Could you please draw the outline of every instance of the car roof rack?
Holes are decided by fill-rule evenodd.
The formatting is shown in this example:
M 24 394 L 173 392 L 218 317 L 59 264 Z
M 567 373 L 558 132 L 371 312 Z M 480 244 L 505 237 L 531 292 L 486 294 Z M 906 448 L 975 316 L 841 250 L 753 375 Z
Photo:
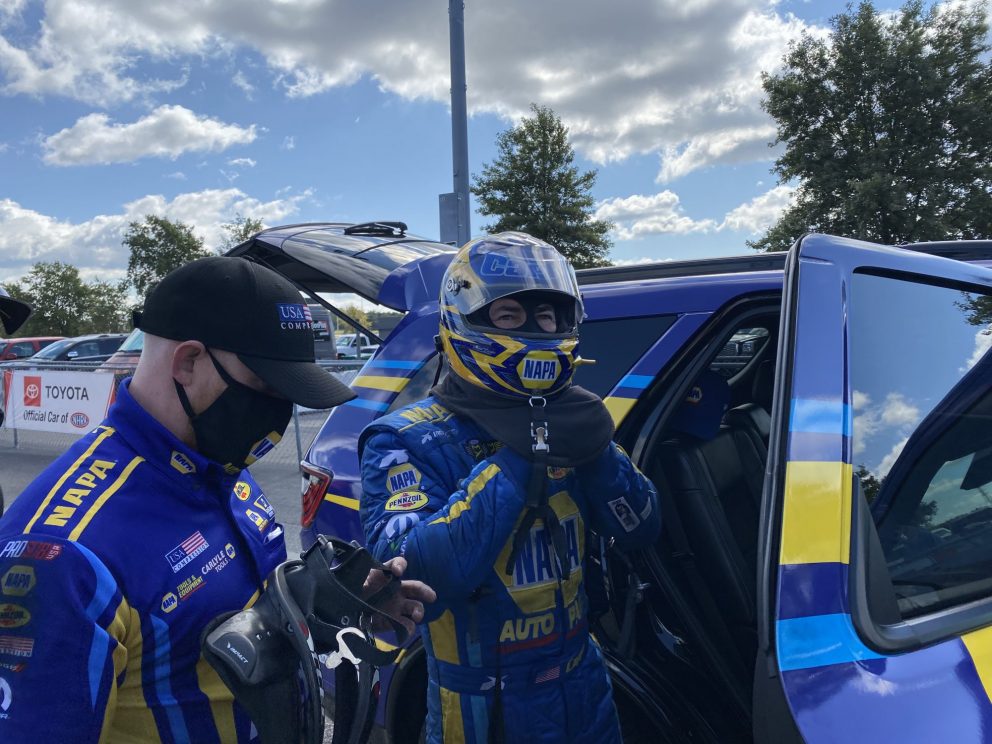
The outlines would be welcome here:
M 749 256 L 740 256 L 671 261 L 623 266 L 582 269 L 576 271 L 578 285 L 586 285 L 637 280 L 716 274 L 783 270 L 787 252 L 774 253 L 760 253 Z
M 385 236 L 386 237 L 405 237 L 407 226 L 404 222 L 396 221 L 380 221 L 378 222 L 370 222 L 357 224 L 346 227 L 343 231 L 345 235 Z

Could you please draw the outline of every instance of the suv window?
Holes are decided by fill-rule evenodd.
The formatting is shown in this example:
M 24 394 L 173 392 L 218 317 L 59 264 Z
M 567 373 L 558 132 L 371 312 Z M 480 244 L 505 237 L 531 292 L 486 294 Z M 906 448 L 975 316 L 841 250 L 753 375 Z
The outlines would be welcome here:
M 992 591 L 992 425 L 992 392 L 988 383 L 992 372 L 992 305 L 989 296 L 880 276 L 856 273 L 852 288 L 851 368 L 853 399 L 853 462 L 874 519 L 901 615 L 906 618 L 967 602 Z
M 585 359 L 595 360 L 595 364 L 580 365 L 576 371 L 575 383 L 601 396 L 605 396 L 675 321 L 675 315 L 630 318 L 584 322 L 580 327 L 578 353 Z
M 582 365 L 576 371 L 575 382 L 601 396 L 605 396 L 674 322 L 676 316 L 655 316 L 644 318 L 584 322 L 580 328 L 580 342 L 578 350 L 583 357 L 596 360 L 596 364 Z M 391 403 L 387 413 L 426 397 L 434 381 L 440 356 L 430 359 L 413 377 L 407 385 Z
M 717 372 L 726 378 L 731 378 L 741 371 L 764 346 L 769 340 L 769 330 L 765 327 L 747 325 L 741 328 L 737 328 L 710 365 L 710 369 Z
M 8 354 L 13 358 L 23 358 L 32 356 L 35 352 L 35 348 L 33 343 L 29 341 L 25 342 L 15 342 L 11 344 Z

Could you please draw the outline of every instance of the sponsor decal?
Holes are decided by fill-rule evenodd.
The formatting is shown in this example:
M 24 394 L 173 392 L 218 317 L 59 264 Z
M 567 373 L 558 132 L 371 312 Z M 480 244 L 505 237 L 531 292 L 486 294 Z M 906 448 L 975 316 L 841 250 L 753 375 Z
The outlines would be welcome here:
M 463 443 L 466 452 L 477 461 L 493 456 L 504 444 L 498 441 L 484 441 L 476 439 L 471 439 Z
M 62 545 L 48 542 L 29 540 L 13 540 L 6 543 L 0 551 L 0 558 L 25 558 L 37 560 L 53 560 L 59 557 L 62 551 Z
M 33 654 L 34 638 L 4 635 L 0 635 L 0 654 L 4 654 L 9 655 L 26 658 L 30 658 Z
M 384 508 L 388 512 L 406 512 L 419 510 L 428 504 L 428 496 L 422 492 L 416 491 L 395 494 L 387 501 Z
M 268 525 L 269 519 L 251 509 L 246 509 L 245 513 L 249 519 L 253 522 L 260 532 L 264 531 Z
M 686 402 L 693 404 L 697 404 L 703 400 L 703 391 L 701 386 L 696 385 L 692 387 L 685 399 Z
M 222 571 L 234 558 L 235 552 L 232 544 L 228 543 L 223 550 L 219 552 L 207 561 L 207 562 L 201 569 L 201 574 L 205 576 L 212 571 L 218 572 Z
M 535 351 L 527 354 L 517 366 L 517 375 L 528 389 L 542 390 L 551 387 L 558 378 L 561 372 L 561 365 L 555 353 L 550 351 Z
M 630 532 L 637 528 L 641 521 L 631 508 L 625 498 L 621 497 L 607 502 L 614 515 L 625 531 Z
M 556 559 L 551 548 L 551 539 L 541 524 L 532 528 L 519 553 L 512 576 L 511 591 L 516 588 L 527 588 L 543 584 L 557 582 L 556 567 Z M 581 558 L 579 554 L 578 515 L 573 515 L 561 521 L 566 543 L 566 555 L 573 573 L 581 564 Z
M 386 539 L 392 541 L 404 535 L 412 529 L 420 520 L 420 516 L 414 512 L 410 514 L 397 514 L 392 516 L 386 524 L 383 530 L 383 534 Z
M 23 379 L 23 398 L 25 407 L 40 407 L 42 403 L 42 385 L 40 376 L 25 376 Z
M 387 489 L 390 494 L 396 494 L 402 492 L 419 488 L 421 480 L 421 472 L 409 462 L 404 464 L 395 466 L 389 469 L 387 473 Z
M 19 662 L 15 663 L 0 661 L 0 669 L 5 669 L 15 673 L 21 672 L 28 665 L 24 662 Z
M 192 594 L 204 586 L 206 582 L 202 575 L 193 575 L 182 582 L 177 588 L 178 597 L 180 601 L 184 601 Z
M 9 715 L 5 712 L 11 707 L 12 697 L 12 691 L 10 686 L 6 679 L 0 676 L 0 718 L 7 718 Z
M 572 472 L 572 468 L 560 467 L 555 467 L 549 466 L 547 470 L 548 477 L 554 480 L 559 480 L 565 478 Z
M 69 417 L 69 423 L 74 427 L 80 429 L 84 429 L 88 427 L 90 423 L 90 417 L 84 412 L 79 411 L 72 413 Z
M 380 469 L 386 469 L 392 466 L 407 463 L 409 459 L 408 451 L 401 449 L 397 450 L 389 450 L 381 459 L 379 465 Z
M 308 306 L 304 304 L 286 303 L 278 303 L 277 307 L 280 325 L 280 328 L 284 330 L 312 330 L 313 326 L 313 322 L 312 315 Z
M 60 497 L 44 521 L 44 525 L 63 527 L 72 519 L 75 513 L 91 495 L 94 490 L 99 486 L 98 481 L 106 480 L 109 472 L 117 466 L 117 462 L 95 459 L 89 465 L 86 471 L 79 476 L 69 488 L 61 492 Z
M 498 253 L 486 253 L 479 271 L 481 276 L 498 277 L 523 277 L 527 271 L 529 263 L 520 257 L 511 257 Z
M 203 537 L 200 531 L 196 531 L 185 540 L 165 555 L 166 558 L 172 568 L 173 573 L 177 573 L 197 557 L 209 548 L 209 544 Z
M 439 404 L 435 403 L 427 407 L 421 406 L 417 406 L 404 411 L 399 415 L 411 424 L 438 422 L 448 420 L 452 414 L 445 408 Z
M 444 438 L 445 439 L 449 438 L 450 434 L 447 430 L 437 429 L 423 435 L 421 439 L 421 444 L 427 444 L 433 441 Z
M 196 467 L 192 460 L 182 453 L 174 450 L 171 453 L 170 462 L 171 466 L 179 472 L 185 475 L 196 473 Z
M 30 566 L 20 565 L 15 565 L 6 572 L 0 580 L 0 590 L 4 594 L 10 596 L 24 596 L 28 594 L 34 586 L 36 582 L 34 568 Z
M 27 609 L 18 605 L 7 603 L 5 604 L 0 604 L 0 628 L 14 628 L 24 626 L 30 622 L 31 616 Z
M 245 481 L 238 481 L 234 487 L 234 495 L 241 501 L 246 501 L 250 498 L 251 492 L 251 485 Z
M 161 603 L 161 610 L 167 614 L 172 612 L 178 606 L 178 599 L 174 593 L 170 592 L 163 596 Z
M 263 494 L 259 494 L 257 498 L 253 502 L 256 507 L 264 512 L 270 519 L 275 516 L 273 507 L 272 507 Z

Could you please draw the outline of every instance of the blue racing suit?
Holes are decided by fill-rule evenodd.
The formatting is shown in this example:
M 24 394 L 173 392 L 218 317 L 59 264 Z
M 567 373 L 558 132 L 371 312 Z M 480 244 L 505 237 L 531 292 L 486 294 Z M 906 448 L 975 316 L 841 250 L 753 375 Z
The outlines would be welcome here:
M 286 558 L 284 536 L 262 491 L 246 470 L 234 477 L 175 438 L 130 396 L 126 380 L 103 423 L 71 447 L 26 488 L 0 520 L 0 739 L 5 744 L 28 742 L 242 742 L 254 739 L 252 723 L 211 667 L 201 658 L 200 635 L 206 623 L 222 612 L 241 610 L 255 601 L 269 572 Z
M 660 519 L 656 491 L 618 446 L 611 443 L 595 461 L 577 468 L 547 468 L 549 501 L 565 531 L 570 578 L 559 581 L 541 520 L 537 521 L 510 571 L 506 570 L 517 525 L 522 521 L 531 465 L 483 433 L 472 421 L 452 414 L 432 397 L 377 420 L 363 431 L 359 446 L 364 491 L 359 510 L 370 549 L 381 560 L 403 553 L 409 564 L 406 577 L 420 579 L 437 590 L 438 602 L 428 606 L 422 632 L 429 662 L 427 741 L 484 744 L 499 730 L 505 742 L 619 742 L 620 734 L 609 680 L 598 646 L 589 634 L 583 576 L 587 528 L 616 539 L 618 546 L 630 548 L 650 545 L 659 533 Z

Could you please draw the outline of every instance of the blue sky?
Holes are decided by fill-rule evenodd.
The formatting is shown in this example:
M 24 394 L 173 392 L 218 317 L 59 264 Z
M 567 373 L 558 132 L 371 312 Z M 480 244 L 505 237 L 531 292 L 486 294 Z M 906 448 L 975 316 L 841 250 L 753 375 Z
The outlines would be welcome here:
M 128 222 L 152 213 L 190 223 L 210 248 L 220 244 L 223 224 L 239 213 L 262 219 L 267 226 L 306 221 L 404 220 L 419 235 L 438 237 L 438 194 L 452 190 L 446 0 L 179 0 L 164 4 L 127 0 L 0 0 L 0 281 L 18 278 L 36 261 L 62 260 L 79 266 L 86 278 L 120 278 L 128 260 L 120 241 Z M 761 233 L 787 205 L 792 189 L 771 175 L 773 123 L 760 109 L 760 72 L 777 66 L 789 41 L 804 31 L 821 34 L 831 16 L 844 9 L 840 2 L 743 0 L 540 0 L 465 0 L 470 166 L 474 174 L 495 157 L 495 138 L 536 103 L 551 106 L 570 128 L 580 167 L 597 169 L 597 214 L 617 223 L 612 258 L 619 263 L 747 253 L 744 241 Z M 472 233 L 482 233 L 486 220 L 473 212 Z

